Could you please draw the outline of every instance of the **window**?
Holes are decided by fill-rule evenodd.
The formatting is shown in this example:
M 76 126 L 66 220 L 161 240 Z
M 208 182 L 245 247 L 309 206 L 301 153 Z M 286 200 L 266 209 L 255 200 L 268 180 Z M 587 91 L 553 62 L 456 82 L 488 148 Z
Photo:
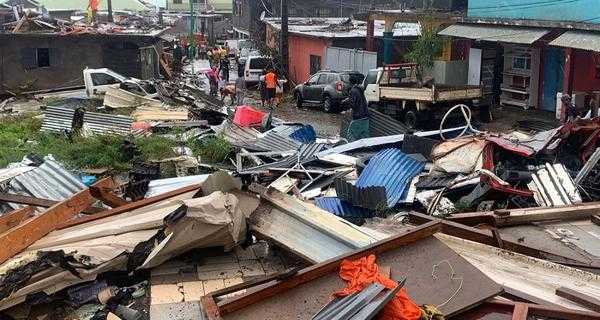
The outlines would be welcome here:
M 531 68 L 531 57 L 529 56 L 517 56 L 513 57 L 513 69 L 522 70 L 530 70 Z
M 319 17 L 327 17 L 331 16 L 331 9 L 329 8 L 316 8 L 316 16 Z
M 377 80 L 378 71 L 369 71 L 366 78 L 366 84 L 374 84 L 378 81 Z
M 116 84 L 121 82 L 118 80 L 110 75 L 102 73 L 92 73 L 91 76 L 92 82 L 94 86 L 107 85 Z
M 312 76 L 307 82 L 311 84 L 315 84 L 318 80 L 319 76 L 319 74 Z
M 364 77 L 362 74 L 356 73 L 352 73 L 350 74 L 344 74 L 340 75 L 342 81 L 346 83 L 354 83 L 358 84 L 363 82 Z M 376 79 L 377 74 L 375 71 L 375 77 Z M 373 80 L 375 81 L 377 79 Z
M 298 9 L 296 7 L 292 6 L 288 8 L 288 16 L 292 16 L 293 17 L 299 16 L 298 11 Z
M 173 0 L 173 4 L 182 4 L 182 0 Z
M 310 55 L 310 74 L 314 74 L 321 70 L 321 56 L 314 55 Z
M 330 82 L 331 76 L 331 75 L 323 73 L 324 74 L 321 74 L 317 83 L 319 85 L 328 84 Z
M 44 68 L 53 66 L 57 66 L 59 63 L 58 55 L 59 51 L 55 48 L 21 48 L 21 62 L 23 66 L 26 70 L 30 70 L 38 68 Z
M 263 58 L 257 57 L 259 58 L 251 58 L 250 61 L 249 69 L 261 69 L 261 70 L 265 69 L 270 66 L 271 62 L 272 61 L 268 58 Z

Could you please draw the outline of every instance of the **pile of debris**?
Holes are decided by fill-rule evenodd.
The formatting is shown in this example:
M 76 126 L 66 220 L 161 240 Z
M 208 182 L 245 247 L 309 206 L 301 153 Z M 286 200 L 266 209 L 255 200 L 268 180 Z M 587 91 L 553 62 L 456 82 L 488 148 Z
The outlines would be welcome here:
M 409 133 L 400 127 L 376 126 L 372 137 L 349 142 L 340 137 L 319 137 L 310 124 L 286 122 L 251 106 L 228 107 L 205 93 L 203 84 L 190 75 L 178 78 L 145 82 L 128 79 L 107 88 L 100 107 L 93 110 L 69 105 L 46 106 L 41 131 L 85 136 L 106 135 L 157 135 L 182 142 L 177 157 L 133 164 L 129 171 L 112 176 L 108 172 L 84 173 L 82 168 L 68 168 L 53 157 L 30 155 L 0 171 L 0 244 L 0 310 L 15 319 L 35 319 L 41 309 L 62 310 L 81 319 L 271 319 L 287 317 L 302 319 L 370 319 L 376 316 L 405 319 L 482 319 L 499 314 L 515 319 L 600 319 L 600 248 L 597 244 L 600 232 L 600 174 L 600 119 L 583 119 L 533 133 L 516 131 L 500 134 L 477 131 L 473 126 Z M 217 138 L 227 143 L 222 160 L 212 162 L 192 152 L 186 143 L 205 143 Z M 177 162 L 175 174 L 165 173 L 157 162 Z M 135 160 L 135 145 L 124 143 L 123 152 Z M 373 121 L 387 122 L 385 115 L 373 113 Z

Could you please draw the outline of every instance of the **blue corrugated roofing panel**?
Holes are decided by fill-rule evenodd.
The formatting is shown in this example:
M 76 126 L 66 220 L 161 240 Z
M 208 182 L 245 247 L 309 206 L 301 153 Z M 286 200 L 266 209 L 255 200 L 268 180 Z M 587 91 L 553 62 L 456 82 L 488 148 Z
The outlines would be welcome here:
M 319 197 L 315 199 L 315 204 L 320 208 L 342 218 L 354 220 L 357 219 L 363 219 L 373 217 L 373 212 L 370 210 L 354 206 L 350 202 L 343 201 L 336 197 Z
M 424 169 L 424 163 L 416 160 L 397 149 L 392 148 L 382 150 L 372 157 L 367 165 L 359 177 L 355 185 L 360 189 L 371 187 L 383 187 L 385 188 L 388 207 L 392 207 L 397 204 L 400 200 L 405 198 L 408 191 L 411 180 Z
M 293 139 L 302 143 L 307 144 L 314 143 L 316 140 L 316 133 L 314 129 L 311 125 L 306 125 L 299 128 L 290 134 L 289 137 Z

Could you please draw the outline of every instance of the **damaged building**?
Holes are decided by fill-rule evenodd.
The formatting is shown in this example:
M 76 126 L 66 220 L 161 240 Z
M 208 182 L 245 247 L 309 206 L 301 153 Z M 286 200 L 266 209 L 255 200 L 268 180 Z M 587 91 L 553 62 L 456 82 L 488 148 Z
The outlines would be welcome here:
M 6 90 L 25 91 L 34 91 L 83 86 L 82 71 L 86 68 L 99 68 L 106 67 L 124 75 L 144 79 L 149 79 L 158 76 L 158 57 L 162 50 L 161 30 L 153 33 L 127 34 L 101 34 L 83 33 L 79 34 L 43 33 L 0 33 L 0 93 Z

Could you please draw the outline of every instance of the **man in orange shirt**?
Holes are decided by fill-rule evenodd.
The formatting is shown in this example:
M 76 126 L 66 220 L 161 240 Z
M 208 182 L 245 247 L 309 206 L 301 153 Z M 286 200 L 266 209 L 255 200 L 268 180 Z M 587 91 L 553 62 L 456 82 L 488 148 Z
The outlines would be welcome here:
M 278 84 L 277 76 L 274 71 L 273 68 L 270 68 L 268 73 L 265 75 L 266 99 L 269 106 L 272 107 L 276 92 L 277 82 Z

